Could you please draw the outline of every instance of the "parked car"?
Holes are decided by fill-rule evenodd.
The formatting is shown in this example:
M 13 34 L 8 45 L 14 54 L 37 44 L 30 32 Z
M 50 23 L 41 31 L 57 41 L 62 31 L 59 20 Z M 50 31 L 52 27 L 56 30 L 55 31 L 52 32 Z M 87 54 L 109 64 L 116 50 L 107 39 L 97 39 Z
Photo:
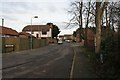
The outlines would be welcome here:
M 70 43 L 70 40 L 66 40 L 66 42 Z
M 58 40 L 58 44 L 63 44 L 63 42 L 60 38 L 60 40 Z

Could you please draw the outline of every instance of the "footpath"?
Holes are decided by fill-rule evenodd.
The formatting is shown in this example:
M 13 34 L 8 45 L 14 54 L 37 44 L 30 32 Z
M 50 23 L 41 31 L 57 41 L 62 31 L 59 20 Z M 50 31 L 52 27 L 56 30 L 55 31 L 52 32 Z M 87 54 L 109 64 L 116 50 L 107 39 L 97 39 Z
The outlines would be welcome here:
M 75 46 L 74 49 L 74 57 L 73 61 L 74 59 L 73 64 L 74 62 L 73 69 L 72 73 L 73 71 L 72 75 L 72 78 L 98 78 L 98 77 L 95 72 L 92 66 L 92 65 L 89 60 L 84 54 L 82 48 L 81 50 L 80 46 Z

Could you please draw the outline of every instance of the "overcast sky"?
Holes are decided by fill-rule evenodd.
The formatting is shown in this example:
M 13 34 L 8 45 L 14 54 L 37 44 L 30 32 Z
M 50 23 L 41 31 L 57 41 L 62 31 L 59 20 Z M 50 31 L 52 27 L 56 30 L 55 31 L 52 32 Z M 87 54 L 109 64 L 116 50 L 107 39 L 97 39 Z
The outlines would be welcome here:
M 4 18 L 5 22 L 4 20 L 4 26 L 12 28 L 18 31 L 19 32 L 21 32 L 24 26 L 29 25 L 31 24 L 31 18 L 32 18 L 32 24 L 45 24 L 48 22 L 51 22 L 55 24 L 60 28 L 61 32 L 61 34 L 66 34 L 70 33 L 70 34 L 74 31 L 75 31 L 77 27 L 72 27 L 70 30 L 69 28 L 65 29 L 66 25 L 67 26 L 65 22 L 69 22 L 70 16 L 69 14 L 68 16 L 67 10 L 69 9 L 70 5 L 71 2 L 75 0 L 0 0 L 0 26 L 2 23 L 1 18 Z M 34 17 L 34 16 L 38 16 L 38 18 L 36 19 L 31 17 Z
M 67 21 L 71 18 L 70 17 L 67 12 L 68 7 L 69 9 L 70 3 L 70 2 L 74 0 L 3 0 L 0 3 L 0 18 L 4 18 L 5 22 L 4 20 L 4 26 L 12 28 L 18 31 L 19 32 L 21 32 L 24 26 L 29 25 L 31 24 L 31 18 L 32 18 L 32 24 L 45 24 L 48 22 L 51 22 L 55 24 L 60 28 L 61 32 L 61 34 L 62 34 L 66 33 L 65 34 L 71 33 L 77 28 L 73 28 L 69 29 L 69 28 L 65 30 L 66 24 L 65 22 L 69 22 Z M 38 16 L 38 18 L 33 18 L 31 17 L 35 17 L 33 16 Z M 0 20 L 0 26 L 1 24 L 2 20 L 1 22 Z

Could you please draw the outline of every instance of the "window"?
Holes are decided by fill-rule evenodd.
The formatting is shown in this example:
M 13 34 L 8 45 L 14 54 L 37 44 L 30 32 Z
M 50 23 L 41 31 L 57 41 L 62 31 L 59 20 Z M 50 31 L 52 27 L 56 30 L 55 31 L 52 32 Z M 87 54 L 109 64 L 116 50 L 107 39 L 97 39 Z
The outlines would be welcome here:
M 48 33 L 45 31 L 43 31 L 42 34 L 45 35 Z
M 34 34 L 33 30 L 31 33 L 32 34 Z
M 38 36 L 40 35 L 36 34 L 36 38 L 40 37 Z

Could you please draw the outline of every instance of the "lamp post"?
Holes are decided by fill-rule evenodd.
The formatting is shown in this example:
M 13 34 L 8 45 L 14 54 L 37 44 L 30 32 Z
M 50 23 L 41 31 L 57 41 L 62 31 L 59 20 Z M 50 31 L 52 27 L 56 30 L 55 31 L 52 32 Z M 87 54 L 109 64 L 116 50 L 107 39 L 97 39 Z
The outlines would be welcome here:
M 4 19 L 2 17 L 2 28 L 4 25 Z
M 38 18 L 38 16 L 35 16 L 31 18 L 31 50 L 33 48 L 33 44 L 32 37 L 32 19 L 34 18 Z

